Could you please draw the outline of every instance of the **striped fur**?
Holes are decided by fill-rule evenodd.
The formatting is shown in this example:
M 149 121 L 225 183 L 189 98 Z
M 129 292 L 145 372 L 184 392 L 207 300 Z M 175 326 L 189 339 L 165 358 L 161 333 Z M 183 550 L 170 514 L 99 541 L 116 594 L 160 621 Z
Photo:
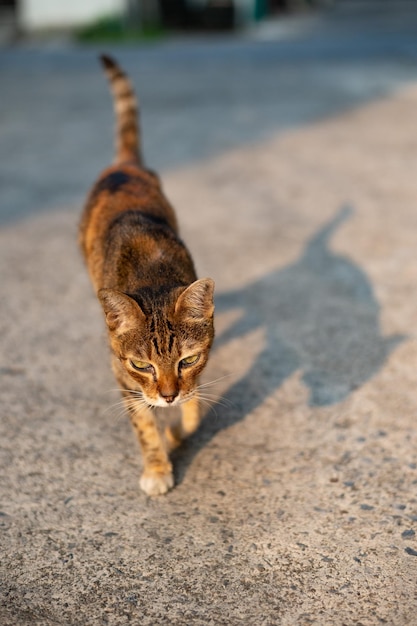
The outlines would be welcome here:
M 113 59 L 106 55 L 101 55 L 101 60 L 110 85 L 114 100 L 114 107 L 116 118 L 116 150 L 115 163 L 119 164 L 127 162 L 133 162 L 138 164 L 142 164 L 140 145 L 140 139 L 138 121 L 138 111 L 137 100 L 129 78 Z
M 197 280 L 193 262 L 189 252 L 179 237 L 175 213 L 164 194 L 158 177 L 142 165 L 136 100 L 130 81 L 114 60 L 102 55 L 102 60 L 114 97 L 117 126 L 116 156 L 115 164 L 104 171 L 92 189 L 87 201 L 80 224 L 79 241 L 92 281 L 105 316 L 112 353 L 112 365 L 141 448 L 144 466 L 140 487 L 149 495 L 163 494 L 174 485 L 169 452 L 198 427 L 200 420 L 198 397 L 198 379 L 206 364 L 214 335 L 213 318 L 213 281 L 209 278 Z M 175 424 L 167 428 L 157 420 L 153 407 L 181 406 L 181 419 Z

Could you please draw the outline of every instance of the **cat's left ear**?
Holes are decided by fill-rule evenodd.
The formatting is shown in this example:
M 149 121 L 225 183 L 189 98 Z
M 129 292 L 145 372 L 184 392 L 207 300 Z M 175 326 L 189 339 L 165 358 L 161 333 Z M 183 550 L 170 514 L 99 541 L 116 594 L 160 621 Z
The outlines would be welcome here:
M 98 297 L 102 305 L 106 318 L 107 325 L 110 331 L 116 331 L 121 334 L 138 327 L 145 317 L 144 313 L 136 301 L 129 296 L 117 290 L 109 288 L 104 288 L 99 290 Z
M 212 317 L 214 312 L 213 293 L 214 295 L 214 281 L 210 278 L 205 278 L 196 281 L 187 287 L 178 297 L 175 307 L 175 313 L 189 319 L 196 321 L 201 321 L 206 320 Z

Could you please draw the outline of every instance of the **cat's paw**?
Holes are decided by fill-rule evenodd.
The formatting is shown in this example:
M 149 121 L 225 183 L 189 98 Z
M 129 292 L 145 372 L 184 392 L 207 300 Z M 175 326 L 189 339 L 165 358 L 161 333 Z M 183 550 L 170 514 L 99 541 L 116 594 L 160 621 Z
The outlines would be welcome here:
M 164 474 L 158 473 L 153 473 L 148 471 L 143 473 L 140 480 L 140 487 L 147 495 L 152 496 L 162 495 L 168 492 L 174 485 L 174 478 L 172 472 Z

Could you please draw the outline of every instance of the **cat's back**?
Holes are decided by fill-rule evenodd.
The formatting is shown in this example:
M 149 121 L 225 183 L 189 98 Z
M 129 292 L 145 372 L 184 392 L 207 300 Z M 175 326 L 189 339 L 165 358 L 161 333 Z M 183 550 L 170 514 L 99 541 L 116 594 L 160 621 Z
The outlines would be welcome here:
M 175 213 L 163 192 L 158 176 L 145 167 L 142 156 L 137 102 L 131 82 L 120 66 L 110 57 L 103 55 L 101 58 L 113 96 L 116 119 L 116 145 L 115 164 L 103 171 L 89 194 L 81 220 L 79 232 L 79 242 L 93 283 L 97 291 L 104 287 L 132 293 L 145 286 L 150 287 L 162 284 L 176 286 L 189 284 L 195 280 L 195 270 L 189 253 L 179 238 Z
M 91 274 L 96 283 L 105 258 L 106 250 L 117 226 L 122 231 L 123 222 L 132 222 L 132 215 L 139 218 L 143 215 L 144 220 L 155 222 L 177 234 L 177 223 L 174 211 L 164 195 L 158 178 L 154 173 L 134 164 L 118 165 L 107 168 L 101 175 L 92 189 L 86 203 L 80 224 L 79 237 L 80 245 Z M 140 219 L 136 219 L 136 236 L 140 236 Z

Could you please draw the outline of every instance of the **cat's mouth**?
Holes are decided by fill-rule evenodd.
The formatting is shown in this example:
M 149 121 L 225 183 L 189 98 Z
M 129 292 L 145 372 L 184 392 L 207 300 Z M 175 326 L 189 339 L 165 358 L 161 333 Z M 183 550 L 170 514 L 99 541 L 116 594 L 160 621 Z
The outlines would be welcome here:
M 168 408 L 172 407 L 177 406 L 182 403 L 182 401 L 179 394 L 174 397 L 170 396 L 166 397 L 162 396 L 158 396 L 157 398 L 150 398 L 144 395 L 144 399 L 147 404 L 151 407 L 156 408 Z
M 178 394 L 175 398 L 170 397 L 166 397 L 160 396 L 156 401 L 154 405 L 154 406 L 164 408 L 177 406 L 177 405 L 181 403 L 180 398 Z
M 194 392 L 187 393 L 184 397 L 181 392 L 174 397 L 170 396 L 166 397 L 161 395 L 154 399 L 149 398 L 144 395 L 144 399 L 149 406 L 155 408 L 167 408 L 176 407 L 187 402 L 194 396 Z

